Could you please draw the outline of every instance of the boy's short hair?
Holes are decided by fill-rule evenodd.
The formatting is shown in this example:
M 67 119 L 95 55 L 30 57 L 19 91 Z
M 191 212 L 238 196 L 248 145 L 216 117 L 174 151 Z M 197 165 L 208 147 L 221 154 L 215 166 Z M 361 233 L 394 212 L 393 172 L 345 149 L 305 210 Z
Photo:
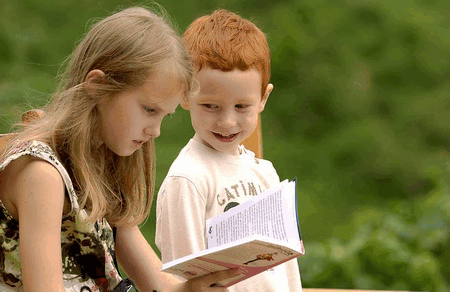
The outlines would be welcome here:
M 209 15 L 205 15 L 198 18 L 192 22 L 182 36 L 182 40 L 188 52 L 192 57 L 194 65 L 198 71 L 205 67 L 227 71 L 231 71 L 237 69 L 244 71 L 255 68 L 261 74 L 262 82 L 262 88 L 261 93 L 263 97 L 270 78 L 270 52 L 265 34 L 252 22 L 224 9 L 218 9 Z

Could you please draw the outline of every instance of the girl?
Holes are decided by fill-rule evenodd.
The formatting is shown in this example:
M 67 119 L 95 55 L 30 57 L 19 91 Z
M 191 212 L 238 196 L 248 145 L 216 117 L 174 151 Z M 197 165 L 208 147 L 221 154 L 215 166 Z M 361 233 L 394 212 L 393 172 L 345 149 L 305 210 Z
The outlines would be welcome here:
M 0 159 L 0 291 L 112 291 L 126 284 L 119 275 L 115 263 L 115 257 L 141 291 L 225 291 L 219 287 L 209 288 L 212 283 L 241 273 L 236 270 L 228 270 L 188 282 L 180 282 L 172 276 L 160 272 L 161 263 L 137 227 L 148 216 L 154 188 L 154 138 L 158 137 L 163 117 L 175 111 L 180 101 L 195 91 L 190 63 L 177 35 L 166 20 L 143 8 L 129 8 L 110 16 L 94 25 L 73 53 L 56 93 L 45 110 L 45 116 L 28 125 L 23 125 L 24 130 L 12 139 Z

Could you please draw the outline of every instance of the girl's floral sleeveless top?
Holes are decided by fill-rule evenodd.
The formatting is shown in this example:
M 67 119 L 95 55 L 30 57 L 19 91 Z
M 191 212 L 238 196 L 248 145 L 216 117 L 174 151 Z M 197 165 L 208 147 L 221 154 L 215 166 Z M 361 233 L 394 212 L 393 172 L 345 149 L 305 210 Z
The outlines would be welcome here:
M 30 141 L 18 147 L 8 154 L 0 163 L 0 172 L 12 161 L 24 155 L 31 155 L 49 162 L 59 171 L 64 181 L 71 204 L 71 212 L 62 218 L 61 237 L 61 245 L 63 277 L 65 291 L 75 292 L 86 292 L 93 291 L 104 292 L 111 291 L 122 280 L 114 264 L 114 241 L 112 229 L 104 217 L 90 224 L 86 219 L 87 215 L 86 210 L 80 209 L 72 183 L 66 170 L 58 160 L 52 150 L 47 144 L 37 141 Z M 23 291 L 19 246 L 19 224 L 8 212 L 0 199 L 0 291 L 5 292 L 14 291 Z

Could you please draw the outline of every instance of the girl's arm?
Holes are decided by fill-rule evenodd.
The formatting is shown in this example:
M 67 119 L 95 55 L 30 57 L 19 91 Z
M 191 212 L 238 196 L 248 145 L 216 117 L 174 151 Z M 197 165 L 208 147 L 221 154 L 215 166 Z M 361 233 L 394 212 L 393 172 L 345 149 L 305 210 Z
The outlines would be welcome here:
M 9 199 L 15 209 L 12 213 L 16 215 L 19 222 L 20 254 L 24 291 L 64 291 L 62 276 L 61 235 L 61 224 L 64 201 L 64 183 L 58 171 L 48 162 L 27 157 L 23 157 L 10 164 L 7 175 L 7 181 L 3 181 L 7 184 L 6 200 Z
M 217 292 L 224 291 L 228 291 L 224 288 L 218 287 L 210 287 L 210 285 L 222 280 L 241 274 L 241 270 L 232 269 L 209 275 L 185 282 L 181 282 L 172 275 L 160 271 L 162 265 L 160 260 L 155 253 L 136 225 L 131 227 L 118 227 L 116 237 L 116 252 L 119 263 L 122 267 L 127 275 L 135 282 L 139 290 L 143 292 L 157 290 L 158 292 L 169 291 L 173 292 L 192 291 L 200 292 L 205 291 L 213 291 Z
M 163 291 L 163 288 L 179 283 L 180 281 L 170 274 L 160 272 L 161 266 L 161 262 L 137 226 L 133 226 L 129 227 L 117 227 L 116 240 L 116 254 L 119 263 L 125 272 L 135 283 L 140 291 L 151 291 L 155 290 L 159 291 Z

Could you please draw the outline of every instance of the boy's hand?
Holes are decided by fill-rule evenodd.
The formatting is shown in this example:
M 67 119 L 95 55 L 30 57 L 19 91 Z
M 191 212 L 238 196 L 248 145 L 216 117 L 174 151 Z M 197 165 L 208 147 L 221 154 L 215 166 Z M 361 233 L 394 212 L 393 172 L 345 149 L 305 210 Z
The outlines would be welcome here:
M 223 292 L 228 291 L 225 287 L 210 287 L 220 281 L 240 275 L 244 273 L 244 270 L 237 268 L 227 270 L 218 272 L 217 272 L 197 278 L 181 283 L 175 286 L 170 289 L 163 291 L 166 292 Z

